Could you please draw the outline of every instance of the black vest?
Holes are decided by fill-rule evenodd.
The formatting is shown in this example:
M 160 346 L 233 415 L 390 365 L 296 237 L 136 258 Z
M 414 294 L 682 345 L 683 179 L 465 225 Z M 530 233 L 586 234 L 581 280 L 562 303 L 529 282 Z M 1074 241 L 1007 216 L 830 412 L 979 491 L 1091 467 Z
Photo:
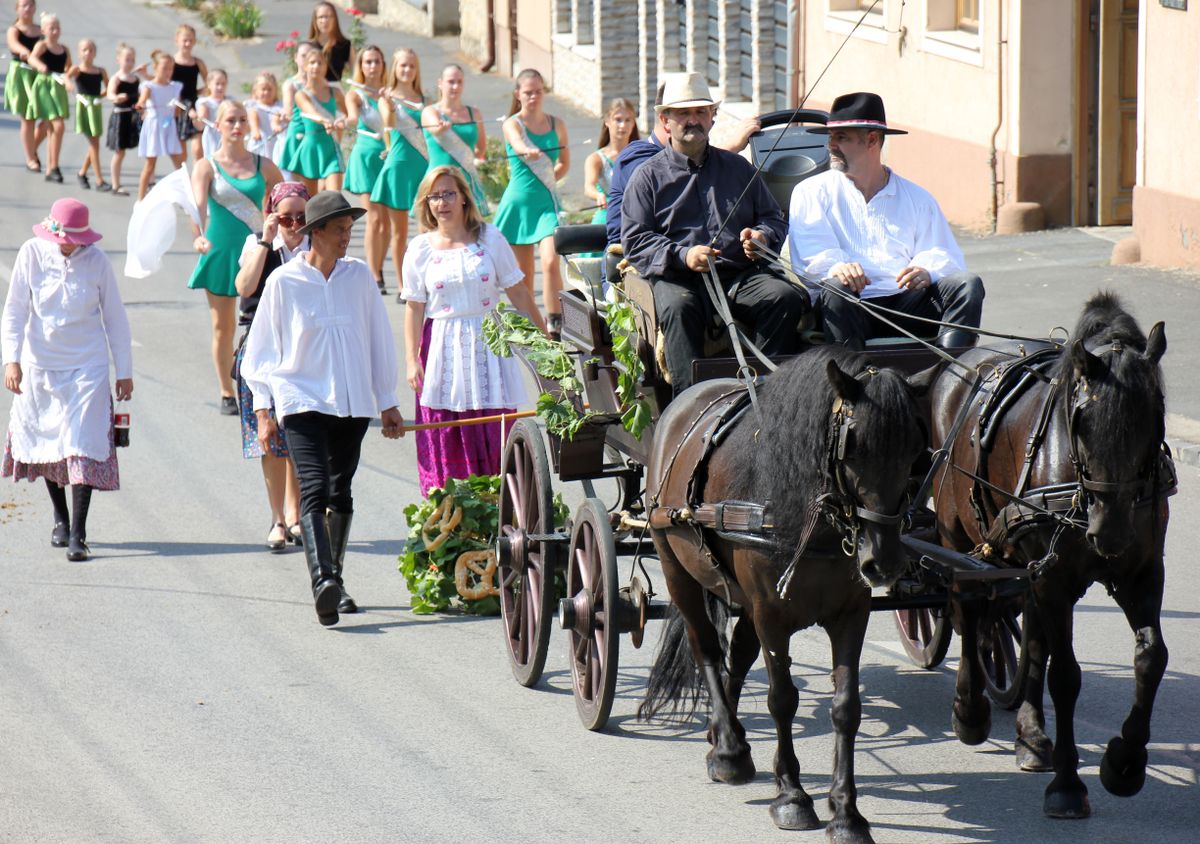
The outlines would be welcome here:
M 250 325 L 256 312 L 262 294 L 264 289 L 266 280 L 272 272 L 283 264 L 282 251 L 271 249 L 268 253 L 257 287 L 251 296 L 240 298 L 239 319 L 239 325 L 246 326 Z

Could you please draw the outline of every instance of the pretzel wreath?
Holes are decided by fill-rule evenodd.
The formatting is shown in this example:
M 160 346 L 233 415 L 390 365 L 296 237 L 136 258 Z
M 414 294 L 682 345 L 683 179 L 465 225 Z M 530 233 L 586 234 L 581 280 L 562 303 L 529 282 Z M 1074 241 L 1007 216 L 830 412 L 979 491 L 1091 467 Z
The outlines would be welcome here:
M 450 535 L 458 526 L 461 522 L 463 517 L 463 509 L 461 505 L 455 507 L 453 495 L 447 495 L 422 526 L 421 531 L 421 536 L 427 552 L 434 551 L 447 541 Z M 436 529 L 439 535 L 435 538 L 430 539 L 430 532 Z
M 497 567 L 497 558 L 494 550 L 466 551 L 459 556 L 455 564 L 455 584 L 459 595 L 465 600 L 471 601 L 499 595 L 500 591 L 494 584 L 494 578 Z M 472 573 L 479 578 L 478 583 L 472 587 L 468 585 Z

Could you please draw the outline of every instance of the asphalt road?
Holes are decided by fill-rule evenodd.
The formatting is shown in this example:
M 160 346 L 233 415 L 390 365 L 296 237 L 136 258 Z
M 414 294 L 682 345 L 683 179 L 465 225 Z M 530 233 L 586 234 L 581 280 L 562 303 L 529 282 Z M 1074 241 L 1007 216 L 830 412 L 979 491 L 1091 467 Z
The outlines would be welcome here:
M 73 565 L 48 544 L 50 509 L 41 485 L 0 485 L 0 841 L 573 841 L 594 842 L 820 841 L 820 833 L 777 833 L 767 817 L 774 743 L 761 664 L 752 674 L 742 707 L 760 775 L 739 788 L 710 784 L 704 773 L 705 734 L 699 720 L 681 728 L 642 725 L 633 718 L 658 633 L 654 623 L 641 651 L 623 641 L 618 695 L 608 732 L 587 733 L 575 718 L 563 636 L 556 632 L 542 687 L 526 691 L 510 679 L 496 620 L 414 616 L 395 564 L 405 531 L 400 510 L 417 497 L 413 441 L 387 442 L 371 428 L 356 484 L 357 510 L 346 567 L 347 583 L 365 611 L 326 631 L 314 621 L 301 552 L 271 555 L 261 547 L 268 527 L 258 467 L 241 458 L 237 420 L 218 416 L 204 299 L 183 285 L 195 259 L 182 236 L 160 276 L 120 282 L 135 333 L 135 397 L 131 448 L 121 454 L 122 491 L 96 495 L 89 524 L 94 560 Z M 1076 728 L 1095 815 L 1085 822 L 1049 822 L 1039 811 L 1046 776 L 1018 773 L 1011 757 L 1012 716 L 996 711 L 992 741 L 972 750 L 957 743 L 949 729 L 953 658 L 934 672 L 914 669 L 901 658 L 890 618 L 873 618 L 863 659 L 864 718 L 856 760 L 862 807 L 880 842 L 1192 842 L 1199 827 L 1200 589 L 1191 551 L 1200 544 L 1199 470 L 1183 465 L 1170 533 L 1164 629 L 1172 660 L 1156 706 L 1149 778 L 1142 793 L 1128 801 L 1109 796 L 1097 781 L 1098 754 L 1119 725 L 1132 695 L 1132 639 L 1117 609 L 1100 588 L 1088 593 L 1076 615 L 1076 642 L 1085 677 Z M 1190 318 L 1199 303 L 1191 277 L 1101 266 L 1104 243 L 1085 233 L 1066 231 L 1022 238 L 967 240 L 964 245 L 989 282 L 990 323 L 1029 332 L 1071 322 L 1083 295 L 1102 282 L 1128 293 L 1143 320 Z M 830 760 L 828 645 L 817 631 L 795 637 L 793 673 L 801 695 L 796 727 L 804 781 L 825 819 Z M 54 199 L 69 192 L 24 174 L 13 122 L 0 119 L 0 262 L 6 263 Z M 98 0 L 63 22 L 70 40 L 85 23 L 98 40 L 168 41 L 176 12 Z M 1186 367 L 1193 338 L 1172 329 L 1166 361 L 1173 409 L 1199 418 Z M 120 268 L 129 199 L 87 195 L 106 248 Z M 402 311 L 388 301 L 399 349 Z M 70 138 L 65 161 L 76 162 L 80 145 Z

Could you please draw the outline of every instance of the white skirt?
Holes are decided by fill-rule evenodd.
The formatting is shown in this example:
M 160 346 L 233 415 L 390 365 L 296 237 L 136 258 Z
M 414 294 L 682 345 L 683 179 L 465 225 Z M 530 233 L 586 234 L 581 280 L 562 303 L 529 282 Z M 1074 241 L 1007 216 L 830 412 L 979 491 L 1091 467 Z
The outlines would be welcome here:
M 11 452 L 16 461 L 30 464 L 53 463 L 72 457 L 85 457 L 98 461 L 108 460 L 112 453 L 109 438 L 112 408 L 108 365 L 104 365 L 79 369 L 49 371 L 31 367 L 24 368 L 20 394 L 14 397 L 10 418 Z
M 422 407 L 454 411 L 515 408 L 525 404 L 526 398 L 520 365 L 515 357 L 501 358 L 492 353 L 483 342 L 481 316 L 433 319 L 423 387 L 420 399 Z

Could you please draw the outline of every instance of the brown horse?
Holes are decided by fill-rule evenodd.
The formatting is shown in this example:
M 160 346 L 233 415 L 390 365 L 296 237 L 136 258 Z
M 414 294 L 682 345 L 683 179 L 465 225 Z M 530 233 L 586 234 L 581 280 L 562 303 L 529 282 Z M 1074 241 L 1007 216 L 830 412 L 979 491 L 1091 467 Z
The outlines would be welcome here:
M 1164 577 L 1163 552 L 1174 473 L 1163 447 L 1165 405 L 1160 360 L 1167 346 L 1161 321 L 1145 336 L 1115 296 L 1101 293 L 1089 301 L 1066 347 L 1041 352 L 1027 345 L 975 349 L 962 356 L 961 362 L 987 374 L 983 401 L 977 400 L 964 377 L 948 370 L 933 384 L 933 442 L 946 442 L 966 401 L 968 417 L 948 449 L 952 464 L 935 483 L 935 501 L 942 541 L 960 550 L 985 549 L 1014 565 L 1029 565 L 1034 578 L 1024 616 L 1031 668 L 1016 721 L 1016 752 L 1021 769 L 1056 773 L 1045 792 L 1044 812 L 1051 817 L 1082 818 L 1091 813 L 1086 788 L 1079 776 L 1073 719 L 1082 677 L 1072 644 L 1072 608 L 1092 583 L 1103 582 L 1123 611 L 1135 637 L 1135 700 L 1120 734 L 1109 743 L 1101 763 L 1100 781 L 1109 792 L 1122 796 L 1134 795 L 1144 783 L 1151 710 L 1169 656 L 1159 627 Z M 967 744 L 983 742 L 991 725 L 975 640 L 977 618 L 967 605 L 957 625 L 964 634 L 953 719 L 956 732 Z M 1055 708 L 1058 736 L 1053 744 L 1044 732 L 1043 683 L 1047 683 Z M 1041 375 L 1029 362 L 1039 354 L 1051 360 Z M 997 389 L 1000 382 L 1017 385 L 1016 389 Z
M 759 392 L 759 409 L 748 408 L 723 431 L 707 412 L 740 391 L 735 381 L 697 384 L 676 398 L 659 420 L 647 476 L 653 538 L 674 606 L 638 716 L 646 718 L 690 700 L 693 709 L 702 690 L 712 705 L 707 773 L 715 782 L 748 782 L 756 771 L 736 711 L 744 680 L 761 647 L 769 677 L 769 708 L 777 730 L 775 773 L 778 793 L 769 810 L 775 825 L 789 829 L 812 829 L 819 825 L 811 797 L 803 789 L 791 732 L 799 697 L 790 674 L 789 642 L 794 632 L 818 623 L 827 630 L 832 646 L 834 690 L 831 714 L 836 739 L 828 839 L 843 844 L 872 842 L 868 824 L 857 809 L 852 752 L 860 721 L 859 662 L 869 615 L 871 586 L 890 585 L 905 569 L 899 525 L 912 465 L 927 443 L 913 389 L 899 373 L 869 367 L 863 357 L 830 347 L 799 355 L 765 378 Z M 725 672 L 724 620 L 732 603 L 743 609 L 728 646 L 729 670 Z M 774 526 L 763 535 L 747 529 L 756 523 Z M 696 458 L 696 449 L 708 450 L 707 461 Z

